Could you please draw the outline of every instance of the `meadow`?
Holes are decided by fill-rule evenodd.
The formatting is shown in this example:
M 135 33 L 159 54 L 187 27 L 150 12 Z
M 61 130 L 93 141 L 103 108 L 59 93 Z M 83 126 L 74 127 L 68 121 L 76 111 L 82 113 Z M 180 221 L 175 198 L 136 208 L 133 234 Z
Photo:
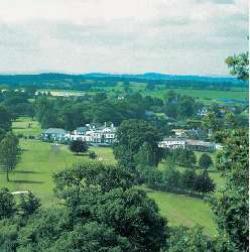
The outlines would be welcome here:
M 6 186 L 12 191 L 25 191 L 30 190 L 40 198 L 45 208 L 60 203 L 55 197 L 53 191 L 53 174 L 64 169 L 69 169 L 74 164 L 87 162 L 91 161 L 87 155 L 75 155 L 71 153 L 66 145 L 56 145 L 52 143 L 43 142 L 33 139 L 21 139 L 20 143 L 22 150 L 21 160 L 16 169 L 10 175 L 11 182 L 6 183 L 5 173 L 0 173 L 0 181 L 1 187 Z M 201 199 L 179 194 L 150 190 L 147 188 L 143 188 L 148 194 L 150 198 L 154 199 L 159 207 L 160 213 L 167 219 L 170 226 L 181 225 L 190 227 L 196 225 L 204 226 L 204 232 L 211 236 L 216 235 L 216 226 L 213 214 L 208 203 Z M 13 123 L 13 131 L 17 134 L 30 135 L 39 134 L 41 130 L 38 123 L 33 120 L 29 126 L 30 118 L 22 118 Z M 111 148 L 99 147 L 91 147 L 90 149 L 96 152 L 98 161 L 112 164 L 116 164 Z M 210 172 L 218 186 L 222 181 L 218 173 L 213 170 Z

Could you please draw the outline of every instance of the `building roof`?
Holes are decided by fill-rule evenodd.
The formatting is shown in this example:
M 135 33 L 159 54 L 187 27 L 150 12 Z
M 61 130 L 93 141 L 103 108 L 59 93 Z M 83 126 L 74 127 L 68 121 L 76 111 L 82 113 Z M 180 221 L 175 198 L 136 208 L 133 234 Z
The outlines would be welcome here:
M 79 127 L 75 129 L 77 130 L 75 131 L 81 132 L 85 132 L 89 129 L 86 127 Z
M 184 141 L 185 143 L 186 140 L 182 138 L 168 137 L 170 138 L 164 138 L 162 142 L 167 141 Z
M 202 146 L 213 146 L 214 144 L 214 143 L 197 140 L 193 140 L 189 139 L 187 140 L 187 144 L 192 145 L 194 145 L 199 146 L 197 145 Z
M 66 131 L 64 129 L 58 128 L 51 128 L 47 129 L 42 133 L 47 134 L 66 134 Z

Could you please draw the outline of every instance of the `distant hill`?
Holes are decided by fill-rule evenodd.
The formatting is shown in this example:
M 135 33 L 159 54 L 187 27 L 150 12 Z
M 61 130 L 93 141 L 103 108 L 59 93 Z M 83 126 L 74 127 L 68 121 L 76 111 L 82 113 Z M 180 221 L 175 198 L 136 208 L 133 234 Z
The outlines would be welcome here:
M 124 81 L 143 82 L 157 84 L 182 85 L 200 85 L 198 86 L 207 85 L 222 85 L 225 87 L 237 86 L 241 85 L 242 87 L 242 82 L 235 78 L 231 77 L 217 77 L 203 76 L 181 75 L 174 75 L 155 73 L 133 74 L 120 74 L 98 73 L 77 74 L 47 73 L 43 73 L 37 74 L 0 75 L 0 85 L 15 86 L 35 86 L 40 88 L 44 87 L 63 88 L 72 88 L 76 89 L 79 88 L 83 88 L 83 85 L 91 81 L 92 85 L 110 84 L 114 84 L 118 81 Z

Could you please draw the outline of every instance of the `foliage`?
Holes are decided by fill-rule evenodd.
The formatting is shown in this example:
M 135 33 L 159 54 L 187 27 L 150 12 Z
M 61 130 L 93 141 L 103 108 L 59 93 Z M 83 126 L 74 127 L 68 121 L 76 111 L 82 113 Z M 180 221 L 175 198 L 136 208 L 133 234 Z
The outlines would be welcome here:
M 87 251 L 118 251 L 116 252 L 123 251 L 131 251 L 131 246 L 129 242 L 126 238 L 116 234 L 114 230 L 108 226 L 104 224 L 98 223 L 93 221 L 82 225 L 76 225 L 72 231 L 63 234 L 48 251 L 52 252 L 57 251 L 66 251 L 70 252 Z
M 246 53 L 242 53 L 238 55 L 230 56 L 225 60 L 225 61 L 229 68 L 232 75 L 236 75 L 238 79 L 244 80 L 248 80 L 249 76 L 249 54 L 247 51 Z
M 196 163 L 196 158 L 195 154 L 192 150 L 184 149 L 173 149 L 175 150 L 171 150 L 167 155 L 167 159 L 168 157 L 169 156 L 172 161 L 173 162 L 180 165 L 190 168 L 194 167 Z
M 147 122 L 140 120 L 136 120 L 133 119 L 124 121 L 120 126 L 117 131 L 117 142 L 114 147 L 114 153 L 115 157 L 121 165 L 130 169 L 135 169 L 136 163 L 136 158 L 139 162 L 146 157 L 147 164 L 152 165 L 157 165 L 161 158 L 161 152 L 159 151 L 158 144 L 160 137 L 156 128 L 155 128 Z
M 191 117 L 197 114 L 198 111 L 202 106 L 203 105 L 195 101 L 195 99 L 188 96 L 178 94 L 173 91 L 170 90 L 165 96 L 165 107 L 164 107 L 166 115 L 173 118 L 186 118 Z
M 8 133 L 2 140 L 0 144 L 0 165 L 4 168 L 2 169 L 6 172 L 7 180 L 8 182 L 9 180 L 9 172 L 13 170 L 16 166 L 19 160 L 20 156 L 20 154 L 19 141 L 17 137 L 11 133 Z
M 239 130 L 234 130 L 225 142 L 225 145 L 219 159 L 218 168 L 223 171 L 227 182 L 224 190 L 214 199 L 212 204 L 214 212 L 217 217 L 217 221 L 220 229 L 227 234 L 231 242 L 241 251 L 248 251 L 248 231 L 249 227 L 248 218 L 249 201 L 248 196 L 248 166 L 249 168 L 248 134 L 247 130 L 237 129 Z
M 79 140 L 74 140 L 76 141 L 72 141 L 71 140 L 70 145 L 69 147 L 71 151 L 77 153 L 77 154 L 85 152 L 87 152 L 88 148 L 88 146 L 86 142 Z
M 0 189 L 0 220 L 4 218 L 8 218 L 12 216 L 13 216 L 14 212 L 15 214 L 16 209 L 14 197 L 9 191 L 7 188 L 4 188 Z
M 18 208 L 22 215 L 27 216 L 32 214 L 41 206 L 40 201 L 33 193 L 29 192 L 27 193 L 29 194 L 21 194 L 20 197 L 20 201 L 18 207 Z
M 203 171 L 201 174 L 197 174 L 193 169 L 187 169 L 183 172 L 179 172 L 176 168 L 172 167 L 167 168 L 162 172 L 158 170 L 151 167 L 151 169 L 147 168 L 147 171 L 143 174 L 145 183 L 151 188 L 158 190 L 173 192 L 190 193 L 190 192 L 195 193 L 206 193 L 213 192 L 215 188 L 215 185 L 212 179 L 208 175 L 207 171 Z
M 150 251 L 159 251 L 165 242 L 166 235 L 165 232 L 165 224 L 163 220 L 158 214 L 158 210 L 154 202 L 148 199 L 145 193 L 137 189 L 129 188 L 132 184 L 127 172 L 123 169 L 115 168 L 110 166 L 106 167 L 100 164 L 90 164 L 88 165 L 83 165 L 72 170 L 62 172 L 55 177 L 57 195 L 65 199 L 67 205 L 71 212 L 76 223 L 87 219 L 91 220 L 93 219 L 99 223 L 105 224 L 113 229 L 120 236 L 127 238 L 132 247 L 132 251 L 140 251 L 146 248 Z
M 185 252 L 194 252 L 209 251 L 213 251 L 213 241 L 208 237 L 203 234 L 202 229 L 202 228 L 198 226 L 190 229 L 180 226 L 181 227 L 173 228 L 171 229 L 171 233 L 170 238 L 168 241 L 168 245 L 169 249 L 164 250 L 170 252 L 181 252 L 185 250 Z
M 199 167 L 203 168 L 204 169 L 208 169 L 213 163 L 211 158 L 208 154 L 204 153 L 200 156 L 199 161 Z
M 196 180 L 195 178 L 194 190 L 198 192 L 204 193 L 213 192 L 215 189 L 215 185 L 211 178 L 209 176 L 207 171 L 205 169 L 201 174 L 197 175 Z
M 92 159 L 96 159 L 97 155 L 94 151 L 90 151 L 89 154 L 89 158 Z
M 11 127 L 11 120 L 12 118 L 10 113 L 5 107 L 0 105 L 0 128 L 4 130 L 5 131 L 9 131 Z

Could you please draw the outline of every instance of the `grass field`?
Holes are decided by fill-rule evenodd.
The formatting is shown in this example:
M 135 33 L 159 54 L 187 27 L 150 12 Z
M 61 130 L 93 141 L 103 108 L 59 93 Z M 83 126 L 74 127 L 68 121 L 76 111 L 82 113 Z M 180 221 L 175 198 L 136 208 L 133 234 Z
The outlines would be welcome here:
M 208 235 L 212 236 L 217 234 L 217 227 L 214 220 L 214 216 L 210 207 L 205 201 L 197 198 L 190 197 L 185 195 L 177 194 L 166 192 L 162 192 L 153 190 L 149 190 L 148 193 L 149 197 L 155 200 L 159 208 L 160 213 L 163 217 L 167 219 L 170 226 L 176 226 L 181 225 L 185 226 L 192 227 L 196 225 L 204 226 L 204 232 Z
M 218 90 L 191 89 L 185 88 L 172 89 L 168 89 L 160 87 L 155 90 L 150 91 L 145 89 L 146 84 L 140 83 L 131 83 L 130 88 L 135 92 L 139 92 L 143 95 L 149 95 L 163 99 L 165 95 L 168 91 L 172 90 L 179 94 L 183 95 L 187 95 L 196 98 L 200 99 L 202 102 L 207 103 L 216 102 L 220 99 L 234 99 L 244 101 L 248 98 L 248 90 L 245 88 L 234 88 L 231 90 L 226 91 Z M 50 91 L 53 96 L 82 96 L 87 93 L 92 95 L 96 91 L 88 91 L 84 92 L 80 91 L 55 90 L 48 90 L 46 91 Z M 117 91 L 118 92 L 124 92 L 124 87 L 120 84 L 116 85 L 118 86 L 112 87 L 104 87 L 100 89 L 106 92 L 111 95 L 115 95 Z M 220 103 L 224 103 L 221 100 Z M 41 90 L 45 92 L 46 90 Z
M 6 186 L 13 191 L 23 191 L 30 190 L 40 197 L 44 205 L 48 206 L 54 203 L 53 186 L 54 188 L 52 176 L 55 172 L 71 167 L 74 164 L 90 161 L 88 156 L 77 156 L 71 153 L 65 145 L 54 146 L 53 144 L 41 142 L 37 140 L 22 140 L 20 144 L 23 151 L 21 160 L 14 172 L 10 173 L 11 182 L 7 183 L 6 181 L 5 174 L 1 173 L 0 176 L 0 182 L 1 186 Z M 103 162 L 116 162 L 111 160 L 112 154 L 112 150 L 109 148 L 90 148 L 97 153 L 99 159 Z
M 53 193 L 53 182 L 52 175 L 59 171 L 70 167 L 74 164 L 89 161 L 88 156 L 77 156 L 71 153 L 65 145 L 60 145 L 57 147 L 50 143 L 42 142 L 38 140 L 26 140 L 22 139 L 20 143 L 23 150 L 21 160 L 15 171 L 10 174 L 11 183 L 6 182 L 5 174 L 0 173 L 0 184 L 7 187 L 12 191 L 23 191 L 30 190 L 38 196 L 42 200 L 43 206 L 48 207 L 53 205 L 59 203 Z M 192 227 L 197 224 L 203 226 L 206 233 L 212 236 L 216 234 L 216 226 L 213 215 L 209 206 L 204 200 L 184 195 L 146 189 L 150 198 L 154 199 L 159 207 L 161 215 L 167 218 L 170 226 L 181 225 Z M 15 133 L 21 133 L 25 135 L 29 135 L 41 132 L 38 122 L 32 121 L 32 127 L 26 127 L 30 118 L 22 118 L 13 123 L 13 128 Z M 97 147 L 91 147 L 91 150 L 96 151 L 98 161 L 115 164 L 115 162 L 111 148 Z M 219 176 L 216 172 L 212 172 L 213 176 L 218 177 L 216 181 L 217 184 L 221 183 Z
M 17 135 L 21 134 L 25 136 L 31 135 L 36 136 L 38 136 L 42 131 L 42 130 L 38 122 L 34 120 L 30 120 L 32 119 L 28 117 L 20 117 L 22 118 L 18 118 L 12 125 L 12 128 L 15 134 Z
M 184 95 L 187 95 L 195 98 L 199 98 L 200 100 L 207 101 L 216 101 L 216 99 L 226 98 L 227 99 L 233 99 L 246 100 L 248 97 L 248 91 L 246 90 L 232 90 L 228 91 L 212 90 L 205 90 L 177 89 L 171 89 L 177 93 Z M 166 90 L 161 90 L 152 92 L 152 94 L 160 98 L 163 98 L 165 93 L 170 90 L 164 89 Z

